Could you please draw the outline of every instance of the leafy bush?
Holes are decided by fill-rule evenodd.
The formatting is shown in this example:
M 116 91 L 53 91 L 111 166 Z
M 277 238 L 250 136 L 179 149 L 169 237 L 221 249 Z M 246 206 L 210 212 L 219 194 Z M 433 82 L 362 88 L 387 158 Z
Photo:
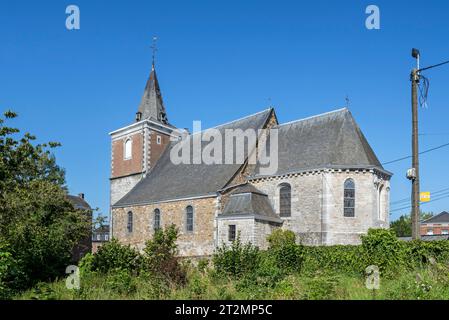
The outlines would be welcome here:
M 254 273 L 257 269 L 259 265 L 260 259 L 259 249 L 250 243 L 242 244 L 239 235 L 231 246 L 223 245 L 217 248 L 213 256 L 213 264 L 218 275 L 230 276 L 235 278 L 249 275 Z
M 14 283 L 13 283 L 15 279 L 18 275 L 18 267 L 17 263 L 11 254 L 9 246 L 5 243 L 0 242 L 0 301 L 9 298 L 12 293 L 14 287 Z
M 197 267 L 198 271 L 202 273 L 205 273 L 207 271 L 209 264 L 209 260 L 207 259 L 200 259 L 198 262 Z
M 95 258 L 93 254 L 92 253 L 88 253 L 79 261 L 78 268 L 79 266 L 81 276 L 82 276 L 94 270 L 94 262 Z
M 449 241 L 445 240 L 437 241 L 429 241 L 429 242 L 418 240 L 413 240 L 405 243 L 406 253 L 411 259 L 407 259 L 410 267 L 419 267 L 424 265 L 428 263 L 431 258 L 435 259 L 438 262 L 449 262 Z
M 98 271 L 103 273 L 107 273 L 111 270 L 121 269 L 130 272 L 137 272 L 140 270 L 141 258 L 139 253 L 128 245 L 123 245 L 119 243 L 117 239 L 112 239 L 110 242 L 106 243 L 99 248 L 97 253 L 93 255 L 93 259 L 89 262 L 91 265 L 91 270 Z M 84 263 L 88 261 L 82 262 Z
M 109 271 L 106 281 L 108 287 L 120 294 L 130 294 L 136 291 L 136 284 L 135 279 L 130 273 L 130 272 L 121 268 L 117 268 L 119 269 L 114 269 Z
M 177 251 L 176 241 L 178 236 L 178 229 L 173 224 L 165 229 L 161 229 L 157 230 L 153 238 L 153 239 L 147 241 L 143 256 L 145 269 L 154 274 L 158 273 L 177 284 L 186 284 L 186 269 L 179 263 L 179 259 L 176 257 Z
M 390 276 L 404 269 L 406 265 L 406 252 L 404 243 L 397 239 L 397 238 L 392 230 L 380 229 L 369 229 L 367 235 L 362 236 L 362 246 L 366 256 L 368 265 L 377 265 L 384 276 Z
M 318 271 L 329 273 L 340 273 L 362 275 L 367 265 L 364 251 L 362 246 L 350 245 L 337 245 L 333 246 L 307 246 L 303 248 L 304 251 L 303 256 L 302 271 L 307 274 L 314 274 Z
M 276 229 L 267 239 L 269 243 L 269 248 L 268 250 L 269 254 L 273 256 L 276 262 L 278 267 L 285 272 L 297 272 L 301 269 L 303 249 L 302 245 L 296 244 L 296 236 L 292 231 L 288 230 Z

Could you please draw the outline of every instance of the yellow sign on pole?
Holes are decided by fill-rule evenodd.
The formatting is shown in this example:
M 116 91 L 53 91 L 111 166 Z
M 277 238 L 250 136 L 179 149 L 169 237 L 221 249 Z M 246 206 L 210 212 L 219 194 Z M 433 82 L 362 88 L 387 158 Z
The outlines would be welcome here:
M 423 202 L 429 202 L 431 197 L 430 192 L 421 192 L 420 195 L 420 201 Z

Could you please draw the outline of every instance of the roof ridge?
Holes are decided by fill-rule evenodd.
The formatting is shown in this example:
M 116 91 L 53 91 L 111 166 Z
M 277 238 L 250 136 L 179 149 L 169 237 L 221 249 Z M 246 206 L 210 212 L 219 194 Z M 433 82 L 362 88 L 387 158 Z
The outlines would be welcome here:
M 326 112 L 316 115 L 307 117 L 305 118 L 294 120 L 281 124 L 277 125 L 277 127 L 294 124 L 294 123 L 299 122 L 305 121 L 317 118 L 344 111 L 348 111 L 350 110 L 346 107 L 345 107 L 343 108 L 342 108 Z
M 269 107 L 271 108 L 265 109 L 263 110 L 238 119 L 221 124 L 198 131 L 190 133 L 189 135 L 192 136 L 196 134 L 203 133 L 207 131 L 208 130 L 214 129 L 228 125 L 236 122 L 250 118 L 268 111 L 270 111 L 275 108 Z

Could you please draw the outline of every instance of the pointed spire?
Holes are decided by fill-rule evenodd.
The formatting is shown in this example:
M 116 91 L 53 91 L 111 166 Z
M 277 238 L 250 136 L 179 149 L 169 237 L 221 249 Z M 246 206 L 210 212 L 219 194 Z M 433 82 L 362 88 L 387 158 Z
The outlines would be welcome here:
M 143 96 L 140 104 L 138 110 L 141 114 L 141 119 L 150 119 L 166 124 L 168 123 L 168 121 L 160 89 L 158 82 L 155 68 L 153 63 L 151 72 L 148 80 L 146 84 Z
M 152 57 L 152 67 L 149 78 L 147 82 L 141 102 L 138 109 L 138 113 L 140 113 L 140 119 L 151 119 L 162 123 L 167 124 L 168 122 L 164 105 L 156 74 L 154 58 L 155 58 L 156 46 L 156 37 L 153 37 L 153 43 L 152 48 L 153 52 Z

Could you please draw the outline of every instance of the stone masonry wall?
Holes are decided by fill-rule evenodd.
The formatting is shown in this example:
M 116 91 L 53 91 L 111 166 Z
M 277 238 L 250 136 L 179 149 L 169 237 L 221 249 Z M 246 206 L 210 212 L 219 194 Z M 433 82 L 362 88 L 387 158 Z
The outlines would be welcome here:
M 291 205 L 292 211 L 291 217 L 284 217 L 280 218 L 284 221 L 282 228 L 292 230 L 297 236 L 298 240 L 306 244 L 321 244 L 321 178 L 320 174 L 314 174 L 309 174 L 299 175 L 288 177 L 275 177 L 256 181 L 252 181 L 255 187 L 267 194 L 275 212 L 279 215 L 279 185 L 283 183 L 288 183 L 291 187 Z
M 138 249 L 142 250 L 146 241 L 152 237 L 154 233 L 154 211 L 157 207 L 161 213 L 161 227 L 167 226 L 173 223 L 179 228 L 179 236 L 177 242 L 180 256 L 198 256 L 209 255 L 213 253 L 215 241 L 215 230 L 214 225 L 216 210 L 216 197 L 199 199 L 184 200 L 148 205 L 123 208 L 115 208 L 112 210 L 113 220 L 113 236 L 123 243 L 132 245 Z M 194 210 L 194 228 L 193 232 L 186 232 L 186 208 L 190 204 Z M 128 234 L 127 225 L 127 214 L 129 211 L 133 212 L 133 232 Z
M 114 179 L 113 178 L 110 182 L 110 204 L 113 205 L 125 195 L 139 182 L 142 177 L 142 174 L 137 174 L 135 175 L 130 176 Z
M 281 217 L 284 222 L 282 228 L 292 230 L 302 243 L 312 245 L 356 244 L 360 243 L 360 235 L 365 234 L 369 228 L 387 228 L 389 224 L 389 181 L 384 177 L 368 170 L 353 171 L 339 170 L 326 170 L 280 177 L 274 177 L 266 179 L 252 181 L 256 188 L 267 193 L 275 211 L 279 215 L 279 185 L 283 183 L 289 183 L 291 187 L 292 217 Z M 344 181 L 349 178 L 354 179 L 356 187 L 356 200 L 355 217 L 343 217 L 343 199 Z M 383 192 L 378 193 L 381 185 Z M 383 198 L 379 202 L 379 197 Z
M 236 218 L 230 219 L 226 218 L 221 218 L 217 219 L 218 221 L 218 245 L 220 246 L 223 244 L 228 245 L 232 244 L 231 243 L 228 238 L 229 225 L 236 225 L 236 236 L 239 235 L 242 243 L 246 243 L 250 242 L 255 244 L 254 234 L 255 228 L 255 224 L 254 219 L 249 217 L 240 218 Z

